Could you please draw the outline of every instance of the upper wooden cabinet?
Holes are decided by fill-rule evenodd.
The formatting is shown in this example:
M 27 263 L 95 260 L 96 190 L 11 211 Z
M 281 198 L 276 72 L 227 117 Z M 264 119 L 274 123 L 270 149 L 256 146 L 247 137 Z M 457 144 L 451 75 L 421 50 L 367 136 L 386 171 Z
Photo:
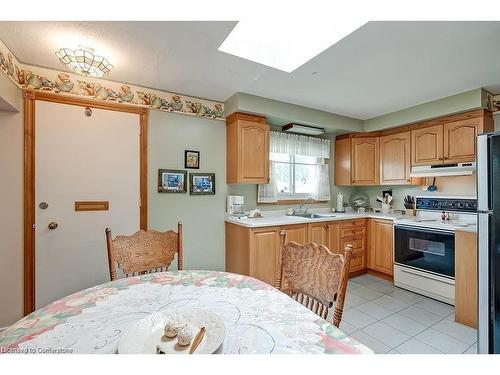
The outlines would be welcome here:
M 335 141 L 335 172 L 334 177 L 335 181 L 335 185 L 377 185 L 379 182 L 379 141 L 378 137 L 353 137 L 349 136 L 346 138 L 341 138 Z
M 425 122 L 393 129 L 364 133 L 355 133 L 342 135 L 336 138 L 335 144 L 334 175 L 335 185 L 390 185 L 421 184 L 421 179 L 409 177 L 411 166 L 443 164 L 476 161 L 476 140 L 479 133 L 494 131 L 492 112 L 481 109 L 461 114 L 448 116 Z
M 410 131 L 383 136 L 380 137 L 380 184 L 384 185 L 407 184 L 411 183 L 410 175 Z
M 257 184 L 268 183 L 269 179 L 269 126 L 266 122 L 265 117 L 240 113 L 234 113 L 226 118 L 227 138 L 226 137 L 227 148 L 227 183 L 246 183 Z
M 351 138 L 345 138 L 341 139 L 337 139 L 335 142 L 334 163 L 334 181 L 335 185 L 351 185 Z
M 443 155 L 445 163 L 452 163 L 474 161 L 476 157 L 476 138 L 481 127 L 481 122 L 479 118 L 450 122 L 443 125 L 444 140 Z
M 493 122 L 491 112 L 483 110 L 478 110 L 462 114 L 450 116 L 443 118 L 416 125 L 411 131 L 412 157 L 412 165 L 426 165 L 455 163 L 476 161 L 476 139 L 478 134 L 485 132 L 493 131 Z
M 393 130 L 379 136 L 367 136 L 372 133 L 353 134 L 339 137 L 335 142 L 335 172 L 334 177 L 336 185 L 393 185 L 418 184 L 420 180 L 410 178 L 410 130 L 406 128 L 401 133 Z
M 364 137 L 362 138 L 353 138 L 351 146 L 351 171 L 352 185 L 377 185 L 379 182 L 379 137 Z
M 440 124 L 432 126 L 416 129 L 411 131 L 412 159 L 412 165 L 429 165 L 442 163 L 443 157 L 443 126 Z

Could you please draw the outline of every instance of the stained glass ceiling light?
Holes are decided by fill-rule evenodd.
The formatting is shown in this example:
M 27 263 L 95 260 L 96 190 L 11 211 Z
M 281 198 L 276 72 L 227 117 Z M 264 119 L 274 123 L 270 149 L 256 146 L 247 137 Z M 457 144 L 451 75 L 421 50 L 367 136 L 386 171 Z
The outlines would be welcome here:
M 94 50 L 92 48 L 80 47 L 77 49 L 61 48 L 60 50 L 55 52 L 56 55 L 61 62 L 74 72 L 87 76 L 97 77 L 101 77 L 109 73 L 113 66 L 105 57 L 99 56 L 94 54 Z

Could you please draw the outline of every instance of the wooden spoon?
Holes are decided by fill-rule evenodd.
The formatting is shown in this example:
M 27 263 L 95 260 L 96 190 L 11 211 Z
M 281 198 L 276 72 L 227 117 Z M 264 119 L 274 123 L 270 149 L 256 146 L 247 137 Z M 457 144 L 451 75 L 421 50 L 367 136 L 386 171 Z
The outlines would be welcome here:
M 203 325 L 203 327 L 201 327 L 199 331 L 195 337 L 190 348 L 189 353 L 189 354 L 193 354 L 201 342 L 203 338 L 206 331 L 206 329 Z

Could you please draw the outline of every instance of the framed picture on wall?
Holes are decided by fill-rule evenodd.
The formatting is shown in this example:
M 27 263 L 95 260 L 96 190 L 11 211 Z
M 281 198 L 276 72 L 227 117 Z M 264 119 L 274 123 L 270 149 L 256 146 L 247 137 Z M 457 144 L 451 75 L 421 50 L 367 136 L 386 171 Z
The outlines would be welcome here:
M 185 150 L 185 168 L 192 169 L 199 169 L 200 161 L 200 153 L 199 151 Z
M 215 195 L 215 173 L 190 173 L 190 195 Z
M 187 182 L 187 171 L 181 170 L 159 169 L 158 176 L 158 192 L 165 193 L 187 193 L 187 188 L 186 184 Z

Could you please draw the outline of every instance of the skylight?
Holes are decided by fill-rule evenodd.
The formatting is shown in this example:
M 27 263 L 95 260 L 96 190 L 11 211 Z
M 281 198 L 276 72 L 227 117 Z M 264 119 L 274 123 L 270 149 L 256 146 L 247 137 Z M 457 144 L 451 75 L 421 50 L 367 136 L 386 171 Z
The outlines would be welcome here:
M 364 22 L 357 20 L 347 20 L 340 22 L 335 21 L 325 22 L 288 22 L 284 23 L 270 22 L 255 19 L 240 21 L 217 50 L 230 54 L 271 67 L 290 73 L 364 24 Z

